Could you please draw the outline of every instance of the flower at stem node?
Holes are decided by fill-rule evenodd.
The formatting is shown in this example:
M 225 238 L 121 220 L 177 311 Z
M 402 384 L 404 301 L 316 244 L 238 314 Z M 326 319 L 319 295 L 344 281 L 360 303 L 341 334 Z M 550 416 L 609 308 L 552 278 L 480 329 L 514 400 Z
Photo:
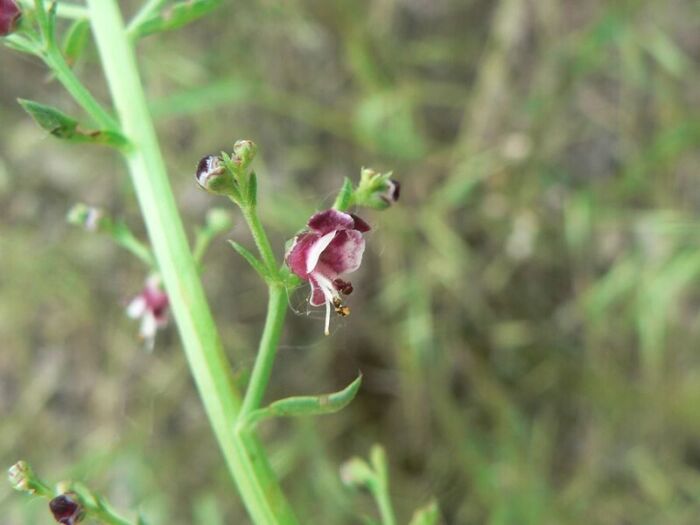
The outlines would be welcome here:
M 295 237 L 292 245 L 286 255 L 285 260 L 291 271 L 311 284 L 311 295 L 309 301 L 312 306 L 326 305 L 325 334 L 329 334 L 330 313 L 332 307 L 339 316 L 348 316 L 351 310 L 343 304 L 340 294 L 349 295 L 353 289 L 351 282 L 340 279 L 339 275 L 353 272 L 359 268 L 365 247 L 364 233 L 370 230 L 369 225 L 359 217 L 332 209 L 314 214 L 307 223 L 308 229 Z
M 152 350 L 154 345 L 156 334 L 158 330 L 167 326 L 169 317 L 169 300 L 167 295 L 162 289 L 159 276 L 153 275 L 147 278 L 143 290 L 135 297 L 130 302 L 126 308 L 127 315 L 132 318 L 141 320 L 139 335 L 144 341 L 147 349 Z

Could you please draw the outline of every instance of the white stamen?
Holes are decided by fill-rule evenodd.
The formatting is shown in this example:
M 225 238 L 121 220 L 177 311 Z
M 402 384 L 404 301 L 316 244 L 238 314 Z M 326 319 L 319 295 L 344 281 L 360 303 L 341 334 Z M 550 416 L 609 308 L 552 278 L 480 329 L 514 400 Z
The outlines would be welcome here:
M 337 295 L 334 287 L 331 281 L 319 273 L 313 273 L 312 276 L 315 279 L 325 298 L 326 313 L 324 334 L 327 336 L 330 335 L 329 329 L 331 310 L 331 304 Z

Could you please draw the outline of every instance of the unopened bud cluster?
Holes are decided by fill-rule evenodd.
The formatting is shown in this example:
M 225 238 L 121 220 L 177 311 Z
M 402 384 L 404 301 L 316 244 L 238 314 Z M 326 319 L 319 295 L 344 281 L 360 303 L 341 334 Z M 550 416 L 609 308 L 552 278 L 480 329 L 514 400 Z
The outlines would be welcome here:
M 396 180 L 391 178 L 393 172 L 388 172 L 383 174 L 378 173 L 371 169 L 362 168 L 360 182 L 354 194 L 354 203 L 358 206 L 367 207 L 377 209 L 385 209 L 398 201 L 400 194 L 400 183 Z
M 233 151 L 231 155 L 223 152 L 219 155 L 207 155 L 200 160 L 197 166 L 195 176 L 197 183 L 203 188 L 211 193 L 228 196 L 240 204 L 255 202 L 255 175 L 249 168 L 257 153 L 257 148 L 254 142 L 247 140 L 238 140 L 233 147 Z

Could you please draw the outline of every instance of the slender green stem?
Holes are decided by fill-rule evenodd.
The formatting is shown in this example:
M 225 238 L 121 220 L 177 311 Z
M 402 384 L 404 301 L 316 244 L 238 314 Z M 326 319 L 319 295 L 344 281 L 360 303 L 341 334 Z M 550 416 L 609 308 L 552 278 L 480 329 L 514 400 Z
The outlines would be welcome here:
M 83 19 L 88 18 L 88 10 L 83 6 L 65 2 L 61 0 L 57 6 L 56 16 L 60 18 L 77 19 Z M 21 5 L 28 8 L 32 8 L 36 6 L 32 0 L 20 0 Z
M 142 22 L 154 14 L 166 4 L 167 0 L 147 0 L 131 21 L 128 23 L 127 32 L 130 38 L 134 38 L 135 31 Z
M 392 504 L 390 500 L 388 487 L 380 482 L 380 486 L 375 490 L 373 492 L 380 514 L 382 525 L 396 525 L 396 520 Z
M 274 253 L 268 238 L 258 216 L 257 211 L 255 206 L 241 206 L 242 212 L 251 232 L 263 262 L 272 276 L 279 281 L 279 270 Z
M 43 58 L 49 68 L 52 70 L 56 77 L 76 101 L 91 117 L 100 127 L 114 131 L 119 131 L 120 127 L 116 120 L 104 109 L 75 75 L 66 62 L 59 50 L 52 45 L 43 56 Z
M 268 384 L 273 366 L 279 341 L 282 331 L 287 308 L 286 290 L 281 285 L 270 285 L 269 292 L 267 315 L 254 367 L 244 398 L 238 421 L 243 422 L 250 413 L 259 407 Z
M 123 128 L 133 147 L 125 156 L 155 254 L 178 326 L 189 365 L 210 421 L 233 477 L 254 523 L 261 525 L 285 525 L 297 522 L 282 492 L 261 446 L 254 436 L 234 431 L 234 422 L 240 407 L 240 397 L 233 384 L 229 366 L 198 276 L 197 267 L 188 246 L 147 106 L 134 55 L 116 0 L 88 0 L 93 30 L 109 85 Z

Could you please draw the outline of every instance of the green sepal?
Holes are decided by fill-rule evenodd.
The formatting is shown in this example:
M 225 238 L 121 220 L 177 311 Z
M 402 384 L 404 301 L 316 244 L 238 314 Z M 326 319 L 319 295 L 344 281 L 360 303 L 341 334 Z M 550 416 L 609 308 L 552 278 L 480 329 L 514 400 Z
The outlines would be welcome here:
M 362 380 L 362 373 L 357 378 L 343 390 L 333 393 L 314 396 L 295 396 L 276 401 L 264 408 L 252 411 L 244 423 L 247 427 L 254 425 L 262 420 L 274 417 L 294 417 L 319 415 L 335 413 L 347 406 L 355 397 L 359 390 Z
M 78 121 L 55 108 L 25 99 L 18 99 L 19 104 L 35 121 L 41 128 L 47 131 L 56 138 L 76 143 L 89 143 L 106 145 L 120 149 L 128 148 L 129 143 L 125 137 L 119 133 L 109 130 L 84 131 L 80 129 Z
M 337 196 L 333 205 L 333 208 L 339 211 L 345 212 L 352 206 L 354 193 L 353 185 L 351 180 L 347 177 L 345 177 L 341 188 Z
M 255 257 L 255 255 L 246 248 L 240 244 L 229 239 L 229 243 L 236 252 L 243 257 L 258 274 L 261 278 L 267 282 L 271 279 L 268 274 L 268 271 L 260 260 Z
M 62 47 L 64 56 L 68 64 L 72 66 L 80 58 L 86 47 L 89 37 L 90 25 L 88 19 L 77 19 L 68 29 L 64 38 Z
M 255 172 L 251 171 L 248 178 L 247 189 L 247 203 L 251 206 L 257 206 L 257 176 Z
M 133 30 L 131 36 L 136 38 L 140 38 L 154 33 L 177 29 L 207 14 L 221 4 L 221 0 L 190 0 L 178 3 L 160 12 L 156 13 L 139 24 Z
M 421 507 L 414 512 L 409 525 L 438 525 L 440 519 L 439 508 L 437 502 L 433 500 L 425 506 Z
M 54 0 L 50 4 L 48 10 L 47 9 L 46 33 L 45 37 L 51 44 L 55 43 L 56 14 L 58 2 Z

